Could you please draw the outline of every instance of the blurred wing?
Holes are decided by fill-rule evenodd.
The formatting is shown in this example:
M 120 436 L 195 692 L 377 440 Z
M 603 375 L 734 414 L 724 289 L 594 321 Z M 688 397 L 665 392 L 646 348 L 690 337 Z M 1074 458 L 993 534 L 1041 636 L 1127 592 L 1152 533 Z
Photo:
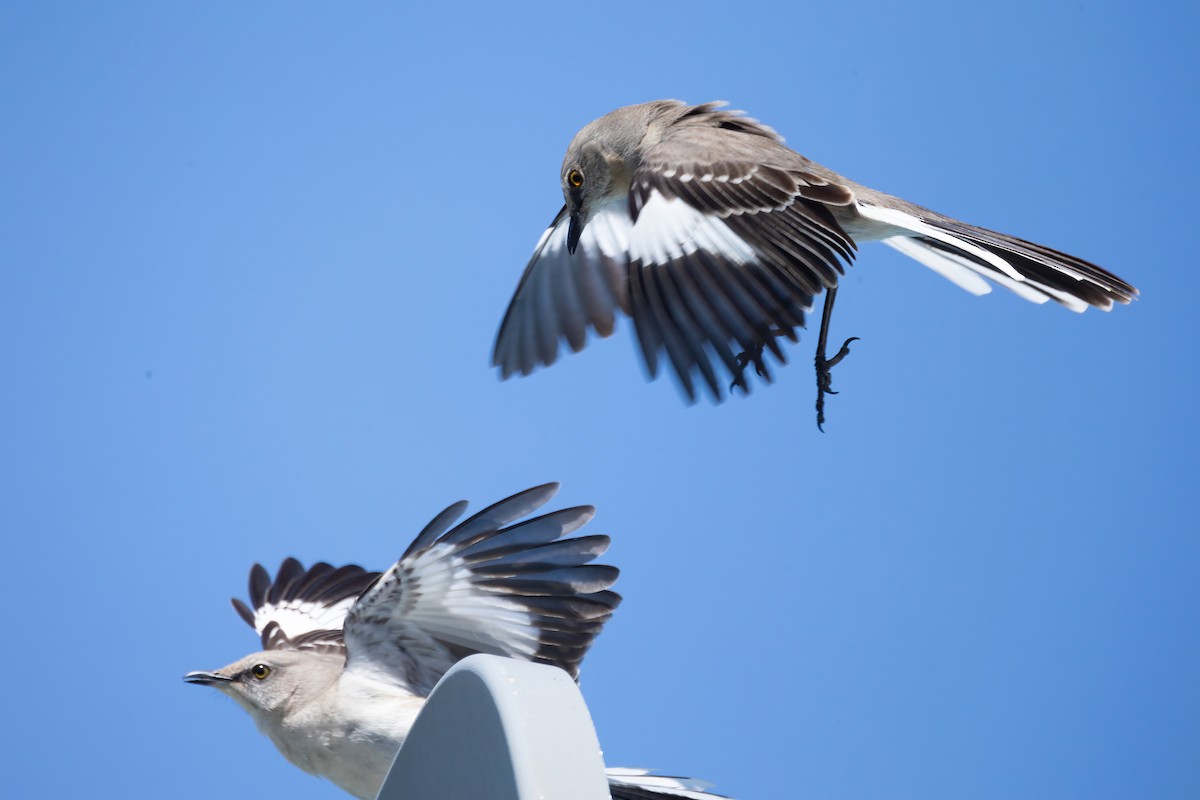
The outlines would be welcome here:
M 664 351 L 689 401 L 696 398 L 698 381 L 719 401 L 729 380 L 718 376 L 716 364 L 723 365 L 730 379 L 743 374 L 735 353 L 768 349 L 781 361 L 785 360 L 776 338 L 782 334 L 794 341 L 816 294 L 835 283 L 856 249 L 830 209 L 853 203 L 852 190 L 806 169 L 812 164 L 743 119 L 697 106 L 697 116 L 677 126 L 645 153 L 628 196 L 599 209 L 585 225 L 575 254 L 568 253 L 566 243 L 569 218 L 563 209 L 539 242 L 502 323 L 492 358 L 504 378 L 555 362 L 562 339 L 576 352 L 585 345 L 588 329 L 609 336 L 618 308 L 634 318 L 643 358 L 651 375 L 657 374 L 659 357 Z M 729 127 L 711 127 L 717 118 Z
M 667 798 L 689 798 L 689 800 L 728 800 L 725 796 L 705 791 L 712 785 L 707 782 L 684 777 L 654 775 L 644 769 L 608 768 L 606 771 L 613 800 L 663 800 Z
M 486 653 L 552 664 L 576 676 L 580 661 L 621 599 L 609 589 L 619 572 L 611 566 L 589 564 L 610 545 L 606 535 L 561 539 L 582 526 L 595 514 L 591 507 L 568 508 L 512 524 L 546 503 L 558 489 L 557 484 L 546 484 L 509 497 L 451 528 L 466 508 L 465 501 L 453 505 L 429 523 L 398 562 L 354 604 L 344 624 L 348 671 L 364 672 L 398 684 L 424 696 L 457 660 L 474 653 Z
M 261 636 L 264 649 L 299 649 L 343 652 L 342 627 L 344 618 L 356 599 L 380 574 L 352 565 L 336 568 L 321 561 L 306 570 L 295 558 L 287 558 L 282 563 L 274 580 L 261 565 L 255 564 L 250 573 L 249 586 L 250 606 L 235 597 L 231 601 L 238 614 Z
M 844 268 L 854 257 L 855 245 L 830 210 L 853 203 L 853 191 L 807 170 L 810 163 L 769 136 L 702 124 L 676 124 L 659 143 L 647 151 L 633 180 L 629 201 L 635 222 L 630 243 L 629 302 L 645 361 L 652 375 L 656 373 L 658 354 L 664 350 L 689 400 L 695 397 L 693 373 L 698 373 L 714 399 L 721 400 L 724 380 L 718 378 L 712 364 L 719 360 L 733 378 L 741 374 L 732 345 L 744 352 L 768 349 L 781 361 L 785 359 L 775 339 L 781 334 L 794 341 L 816 294 L 836 284 Z
M 519 283 L 501 325 L 493 351 L 493 365 L 499 367 L 504 380 L 514 374 L 529 375 L 537 366 L 553 364 L 557 357 L 560 340 L 565 340 L 574 353 L 585 347 L 588 329 L 604 338 L 614 331 L 616 310 L 628 310 L 626 291 L 628 257 L 626 252 L 632 222 L 624 203 L 615 203 L 599 210 L 584 229 L 573 255 L 566 250 L 569 219 L 565 206 L 541 237 Z

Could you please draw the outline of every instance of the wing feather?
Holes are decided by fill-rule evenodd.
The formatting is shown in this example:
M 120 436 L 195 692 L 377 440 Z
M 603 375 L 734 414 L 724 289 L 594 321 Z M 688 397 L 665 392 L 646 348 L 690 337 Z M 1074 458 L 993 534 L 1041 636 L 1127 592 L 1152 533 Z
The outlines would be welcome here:
M 632 317 L 642 359 L 652 379 L 664 359 L 690 402 L 702 388 L 718 402 L 724 398 L 720 369 L 742 384 L 743 368 L 732 355 L 735 345 L 744 353 L 768 352 L 784 363 L 779 336 L 795 341 L 817 294 L 836 286 L 857 254 L 857 241 L 882 239 L 975 294 L 984 293 L 994 282 L 1037 304 L 1052 300 L 1073 310 L 1130 302 L 1138 293 L 1131 285 L 1094 264 L 1037 244 L 961 222 L 850 181 L 791 150 L 773 130 L 717 102 L 691 106 L 672 100 L 622 108 L 584 128 L 571 148 L 609 148 L 624 156 L 633 173 L 610 169 L 609 201 L 585 223 L 575 254 L 567 252 L 568 215 L 565 206 L 539 241 L 505 316 L 492 357 L 503 378 L 553 363 L 563 340 L 575 352 L 586 346 L 589 329 L 604 337 L 612 333 L 617 309 Z M 624 136 L 645 125 L 641 145 L 630 144 Z
M 591 507 L 568 508 L 520 521 L 546 503 L 557 491 L 557 484 L 547 484 L 510 496 L 446 530 L 445 519 L 457 518 L 462 508 L 440 516 L 426 530 L 442 531 L 435 539 L 423 533 L 405 555 L 359 598 L 345 619 L 347 670 L 362 671 L 392 681 L 418 694 L 426 694 L 454 662 L 472 653 L 488 653 L 554 664 L 576 676 L 580 661 L 620 601 L 620 596 L 609 589 L 619 575 L 615 567 L 590 563 L 608 549 L 609 537 L 598 535 L 562 538 L 590 521 L 594 511 Z
M 230 600 L 240 617 L 260 635 L 264 649 L 341 649 L 341 631 L 344 617 L 360 594 L 377 579 L 380 573 L 368 571 L 356 565 L 348 565 L 337 568 L 321 561 L 306 570 L 298 560 L 289 557 L 282 562 L 274 578 L 258 563 L 252 567 L 249 580 L 250 606 L 235 597 Z

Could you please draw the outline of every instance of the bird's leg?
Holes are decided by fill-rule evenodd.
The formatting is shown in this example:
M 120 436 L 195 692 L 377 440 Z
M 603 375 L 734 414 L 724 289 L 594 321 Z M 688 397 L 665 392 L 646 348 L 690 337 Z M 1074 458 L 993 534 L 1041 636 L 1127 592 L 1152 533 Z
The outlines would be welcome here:
M 831 388 L 832 368 L 838 364 L 850 353 L 849 344 L 860 337 L 851 337 L 846 340 L 836 354 L 830 360 L 825 357 L 829 325 L 838 287 L 834 286 L 827 289 L 824 304 L 818 344 L 814 360 L 816 372 L 817 392 L 816 408 L 818 429 L 823 432 L 825 394 L 838 394 Z

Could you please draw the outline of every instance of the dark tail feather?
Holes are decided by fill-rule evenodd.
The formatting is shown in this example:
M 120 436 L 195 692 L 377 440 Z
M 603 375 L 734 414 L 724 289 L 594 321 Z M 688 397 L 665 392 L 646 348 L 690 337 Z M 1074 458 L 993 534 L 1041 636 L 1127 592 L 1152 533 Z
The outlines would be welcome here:
M 1061 303 L 1064 299 L 1055 294 L 1076 298 L 1091 306 L 1107 310 L 1115 303 L 1128 304 L 1138 293 L 1137 289 L 1122 279 L 1095 264 L 1051 248 L 1011 236 L 946 218 L 923 219 L 927 224 L 965 240 L 1003 259 L 1031 285 L 1052 290 L 1048 295 Z M 945 242 L 925 237 L 917 237 L 922 245 L 945 254 L 950 253 L 972 262 L 992 278 L 996 271 L 995 266 L 968 251 L 960 250 Z

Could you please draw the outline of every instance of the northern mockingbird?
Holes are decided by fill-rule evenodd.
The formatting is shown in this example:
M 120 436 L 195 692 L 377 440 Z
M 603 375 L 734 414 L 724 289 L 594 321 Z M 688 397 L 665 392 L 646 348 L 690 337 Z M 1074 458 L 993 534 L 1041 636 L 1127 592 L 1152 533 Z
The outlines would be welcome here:
M 274 579 L 257 563 L 249 574 L 250 605 L 233 598 L 236 612 L 261 636 L 263 649 L 219 670 L 187 673 L 183 680 L 216 688 L 242 706 L 287 759 L 305 771 L 326 778 L 356 798 L 374 800 L 394 758 L 434 685 L 455 662 L 476 652 L 557 665 L 576 678 L 581 660 L 622 598 L 609 588 L 619 576 L 616 567 L 589 563 L 608 549 L 609 537 L 593 535 L 562 539 L 591 520 L 593 507 L 568 508 L 518 522 L 551 499 L 559 485 L 547 484 L 516 494 L 455 525 L 467 502 L 455 503 L 428 523 L 393 567 L 380 574 L 352 564 L 338 568 L 322 562 L 305 569 L 296 559 L 285 559 Z M 615 800 L 674 798 L 715 800 L 703 782 L 627 769 L 609 769 L 610 792 Z
M 986 294 L 994 282 L 1033 302 L 1054 301 L 1074 311 L 1130 302 L 1138 290 L 1095 264 L 1031 242 L 976 227 L 853 182 L 791 150 L 772 129 L 714 102 L 695 106 L 664 99 L 618 109 L 588 124 L 573 138 L 562 164 L 561 183 L 565 205 L 539 240 L 500 326 L 492 359 L 504 378 L 555 362 L 561 339 L 576 353 L 585 346 L 589 328 L 604 338 L 612 333 L 617 310 L 632 316 L 644 361 L 652 378 L 664 351 L 689 401 L 695 401 L 697 378 L 717 402 L 723 398 L 718 362 L 744 390 L 743 371 L 751 361 L 769 383 L 770 376 L 761 358 L 764 347 L 784 362 L 777 336 L 795 341 L 817 294 L 826 290 L 826 315 L 817 357 L 819 395 L 828 390 L 828 369 L 846 354 L 846 345 L 832 360 L 824 357 L 825 328 L 839 280 L 860 242 L 878 240 L 922 263 L 973 294 Z

